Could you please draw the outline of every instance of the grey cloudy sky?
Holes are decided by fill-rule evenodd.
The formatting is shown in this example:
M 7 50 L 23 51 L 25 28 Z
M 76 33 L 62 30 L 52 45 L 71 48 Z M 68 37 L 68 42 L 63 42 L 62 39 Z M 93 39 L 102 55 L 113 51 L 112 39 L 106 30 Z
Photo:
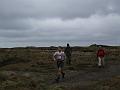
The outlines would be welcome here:
M 0 47 L 9 47 L 30 46 L 50 46 L 65 45 L 69 42 L 72 45 L 76 45 L 74 46 L 81 45 L 89 45 L 94 43 L 99 44 L 116 45 L 120 45 L 120 0 L 0 0 Z

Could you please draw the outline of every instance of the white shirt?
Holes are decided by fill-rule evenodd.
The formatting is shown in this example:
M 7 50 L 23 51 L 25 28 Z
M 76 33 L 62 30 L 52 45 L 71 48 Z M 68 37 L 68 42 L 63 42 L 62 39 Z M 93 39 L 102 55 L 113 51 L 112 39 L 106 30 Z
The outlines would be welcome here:
M 58 52 L 55 52 L 53 56 L 54 56 L 54 60 L 58 60 L 63 61 L 65 60 L 65 56 L 64 52 L 60 51 L 62 52 L 56 51 Z

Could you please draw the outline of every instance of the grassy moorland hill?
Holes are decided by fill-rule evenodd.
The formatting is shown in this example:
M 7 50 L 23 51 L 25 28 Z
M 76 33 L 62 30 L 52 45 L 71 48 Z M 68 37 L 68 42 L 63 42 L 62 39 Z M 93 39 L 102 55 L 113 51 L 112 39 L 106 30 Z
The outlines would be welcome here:
M 60 81 L 60 83 L 55 83 L 54 80 L 56 76 L 56 68 L 55 63 L 53 60 L 53 54 L 56 50 L 56 47 L 36 47 L 16 48 L 1 48 L 0 51 L 0 90 L 120 90 L 120 60 L 120 47 L 114 46 L 104 46 L 105 52 L 106 50 L 106 55 L 105 60 L 106 64 L 105 68 L 101 68 L 101 69 L 97 67 L 97 61 L 96 52 L 98 48 L 98 47 L 93 45 L 89 47 L 72 47 L 72 65 L 65 65 L 65 69 L 66 75 L 65 79 Z

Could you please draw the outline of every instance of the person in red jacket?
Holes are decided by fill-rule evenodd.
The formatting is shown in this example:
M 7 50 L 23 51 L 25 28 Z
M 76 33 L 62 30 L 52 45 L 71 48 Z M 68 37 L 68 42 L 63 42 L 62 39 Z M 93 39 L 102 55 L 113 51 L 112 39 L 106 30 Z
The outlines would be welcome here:
M 100 67 L 104 67 L 104 61 L 105 53 L 104 49 L 100 46 L 99 45 L 99 50 L 97 51 L 98 63 L 99 68 Z

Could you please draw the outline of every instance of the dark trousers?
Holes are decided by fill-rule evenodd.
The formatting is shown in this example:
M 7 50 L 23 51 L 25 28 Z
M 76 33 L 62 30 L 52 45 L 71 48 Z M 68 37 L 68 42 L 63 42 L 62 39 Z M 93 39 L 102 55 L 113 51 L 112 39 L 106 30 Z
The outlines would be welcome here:
M 67 55 L 66 56 L 66 62 L 67 64 L 71 64 L 71 56 Z

